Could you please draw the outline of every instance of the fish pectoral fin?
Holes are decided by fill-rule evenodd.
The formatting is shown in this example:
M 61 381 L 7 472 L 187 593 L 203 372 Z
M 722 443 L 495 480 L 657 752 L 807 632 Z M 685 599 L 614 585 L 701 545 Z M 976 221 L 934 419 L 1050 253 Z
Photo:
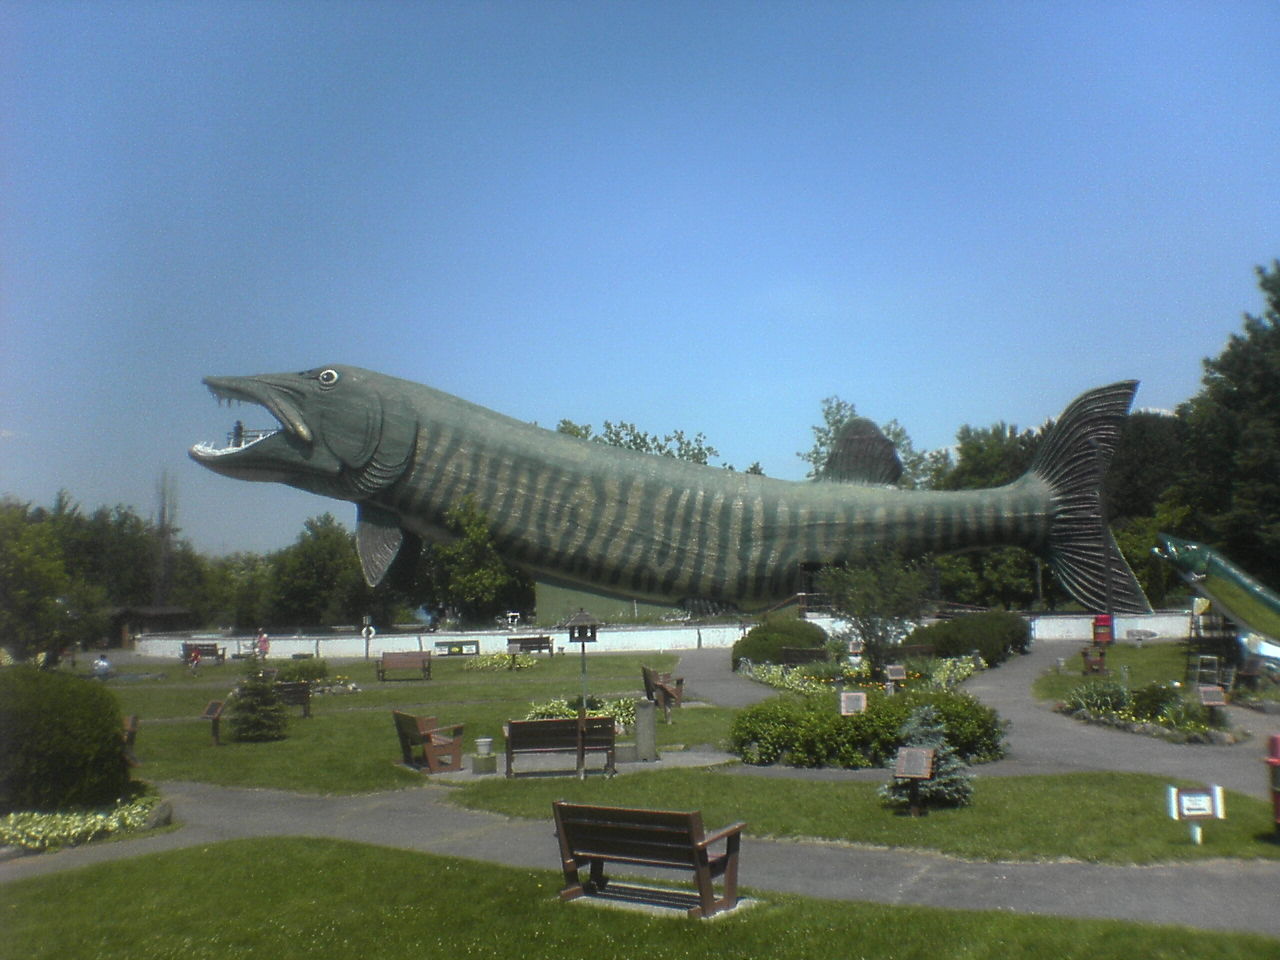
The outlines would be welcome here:
M 372 588 L 379 584 L 394 561 L 401 547 L 404 538 L 399 519 L 394 512 L 361 502 L 358 506 L 357 517 L 356 545 L 365 581 Z
M 900 478 L 903 468 L 893 445 L 873 422 L 864 418 L 856 417 L 845 422 L 837 432 L 828 458 L 819 474 L 821 480 L 868 485 L 892 485 Z

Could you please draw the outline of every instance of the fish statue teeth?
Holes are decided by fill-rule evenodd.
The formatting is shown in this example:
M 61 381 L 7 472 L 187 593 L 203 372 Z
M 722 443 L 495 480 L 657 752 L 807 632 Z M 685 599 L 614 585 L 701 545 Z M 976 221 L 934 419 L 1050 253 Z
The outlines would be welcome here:
M 606 595 L 670 603 L 698 602 L 758 610 L 792 594 L 802 568 L 853 561 L 883 547 L 909 554 L 1009 545 L 1025 547 L 1048 559 L 1067 591 L 1087 608 L 1127 613 L 1150 612 L 1148 602 L 1103 523 L 1098 485 L 1118 440 L 1138 383 L 1128 380 L 1090 391 L 1073 401 L 1044 438 L 1028 474 L 1004 487 L 958 491 L 903 490 L 888 486 L 901 470 L 890 442 L 867 420 L 852 419 L 838 433 L 818 482 L 785 481 L 625 450 L 539 428 L 420 384 L 337 363 L 299 373 L 204 378 L 216 398 L 262 405 L 279 421 L 280 430 L 241 448 L 191 447 L 190 457 L 215 472 L 242 480 L 277 482 L 357 504 L 357 547 L 367 583 L 378 584 L 402 547 L 406 530 L 425 540 L 448 539 L 446 515 L 470 501 L 485 515 L 498 553 L 542 582 L 579 586 Z

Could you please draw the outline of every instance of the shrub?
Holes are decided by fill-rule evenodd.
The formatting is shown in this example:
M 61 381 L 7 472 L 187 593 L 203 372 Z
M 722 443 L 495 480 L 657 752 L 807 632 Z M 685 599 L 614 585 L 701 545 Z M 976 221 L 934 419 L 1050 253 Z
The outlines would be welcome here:
M 800 648 L 811 649 L 825 647 L 827 640 L 827 633 L 815 624 L 792 617 L 773 616 L 754 627 L 734 644 L 732 652 L 733 669 L 737 669 L 740 661 L 746 659 L 756 664 L 781 662 L 781 649 L 786 648 Z
M 971 763 L 995 760 L 1003 754 L 1004 727 L 996 712 L 969 696 L 948 691 L 922 690 L 891 696 L 870 694 L 866 712 L 845 717 L 836 712 L 834 697 L 779 696 L 740 711 L 732 721 L 729 738 L 730 749 L 746 763 L 760 765 L 782 762 L 803 767 L 834 766 L 852 768 L 883 765 L 894 757 L 902 744 L 901 731 L 914 709 L 931 706 L 946 729 L 945 738 L 960 758 Z
M 502 670 L 523 670 L 533 668 L 538 664 L 536 658 L 529 654 L 518 654 L 495 653 L 471 656 L 464 662 L 463 671 L 495 672 Z
M 1103 679 L 1095 679 L 1074 688 L 1064 697 L 1064 705 L 1069 712 L 1086 711 L 1093 713 L 1102 712 L 1118 712 L 1128 709 L 1131 703 L 1131 694 L 1127 687 L 1115 680 Z
M 281 701 L 272 681 L 263 676 L 258 670 L 255 662 L 251 666 L 230 700 L 230 727 L 232 739 L 241 742 L 265 742 L 286 739 L 288 719 L 285 707 Z
M 943 658 L 968 656 L 975 649 L 988 666 L 995 666 L 1005 661 L 1014 652 L 1025 653 L 1029 642 L 1029 628 L 1025 620 L 1016 614 L 999 611 L 993 611 L 959 617 L 955 619 L 919 627 L 908 636 L 906 644 L 932 644 L 936 656 Z
M 1131 709 L 1135 717 L 1141 720 L 1157 720 L 1181 703 L 1183 698 L 1180 689 L 1159 681 L 1154 681 L 1133 691 L 1131 697 Z
M 606 700 L 588 695 L 586 706 L 586 714 L 590 716 L 611 716 L 617 724 L 628 727 L 634 726 L 636 714 L 636 700 L 629 698 L 622 698 L 615 700 Z M 564 719 L 577 717 L 582 699 L 580 695 L 571 700 L 565 699 L 558 699 L 532 704 L 524 719 L 528 720 L 547 719 Z
M 122 718 L 114 695 L 99 683 L 65 673 L 47 672 L 24 666 L 0 668 L 0 815 L 16 811 L 54 811 L 111 804 L 130 792 L 129 776 L 122 735 Z
M 315 683 L 327 679 L 329 675 L 327 661 L 321 658 L 308 658 L 289 662 L 280 668 L 276 679 L 281 682 L 304 682 Z

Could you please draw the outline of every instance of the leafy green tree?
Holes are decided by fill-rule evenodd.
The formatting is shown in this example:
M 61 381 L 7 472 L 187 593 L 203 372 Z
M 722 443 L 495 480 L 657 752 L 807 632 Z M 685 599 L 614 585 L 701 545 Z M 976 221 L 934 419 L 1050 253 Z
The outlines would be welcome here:
M 464 503 L 446 513 L 446 527 L 455 536 L 452 541 L 433 545 L 425 552 L 426 579 L 433 584 L 437 601 L 466 622 L 486 622 L 506 609 L 528 609 L 532 607 L 532 586 L 527 577 L 504 561 L 498 553 L 490 533 L 488 519 L 469 497 Z
M 558 432 L 582 439 L 649 454 L 669 457 L 707 466 L 711 457 L 719 457 L 719 451 L 708 443 L 704 434 L 699 432 L 690 438 L 680 429 L 661 436 L 641 430 L 635 424 L 624 421 L 616 423 L 605 420 L 601 434 L 595 434 L 590 424 L 578 424 L 563 418 L 557 426 Z
M 357 623 L 370 609 L 372 598 L 360 568 L 353 535 L 329 513 L 305 521 L 304 530 L 295 543 L 271 556 L 272 573 L 264 617 L 272 626 L 292 626 Z
M 904 560 L 900 555 L 890 552 L 875 556 L 858 565 L 826 568 L 819 576 L 820 589 L 828 596 L 837 616 L 849 623 L 852 636 L 863 644 L 863 655 L 875 679 L 881 679 L 893 646 L 900 643 L 924 614 L 928 606 L 929 577 L 918 563 Z
M 1242 332 L 1233 335 L 1219 356 L 1205 360 L 1201 391 L 1178 410 L 1187 430 L 1186 468 L 1180 484 L 1184 502 L 1190 507 L 1189 528 L 1264 583 L 1280 586 L 1280 329 L 1280 260 L 1256 271 L 1266 307 L 1260 316 L 1245 314 Z
M 6 646 L 17 660 L 29 660 L 44 652 L 48 666 L 56 662 L 60 651 L 65 647 L 89 643 L 97 639 L 105 624 L 103 612 L 108 600 L 102 588 L 68 573 L 63 549 L 54 527 L 43 519 L 43 514 L 15 501 L 7 499 L 0 502 L 0 606 L 0 646 Z

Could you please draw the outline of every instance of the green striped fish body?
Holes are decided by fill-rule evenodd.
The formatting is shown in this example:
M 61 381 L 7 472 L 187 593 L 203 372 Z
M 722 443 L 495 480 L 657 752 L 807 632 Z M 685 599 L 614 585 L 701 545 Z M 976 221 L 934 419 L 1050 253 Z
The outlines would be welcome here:
M 360 503 L 359 547 L 367 578 L 376 583 L 395 556 L 402 528 L 429 539 L 445 536 L 446 514 L 470 501 L 486 516 L 499 553 L 537 576 L 625 596 L 666 601 L 705 599 L 754 608 L 792 593 L 801 567 L 855 560 L 872 549 L 888 547 L 910 554 L 1001 545 L 1023 546 L 1046 555 L 1081 601 L 1100 607 L 1105 566 L 1096 485 L 1100 452 L 1109 456 L 1136 385 L 1127 382 L 1086 394 L 1064 413 L 1030 473 L 1013 484 L 994 489 L 956 492 L 914 491 L 836 482 L 794 483 L 623 450 L 538 428 L 421 385 L 350 367 L 333 366 L 299 374 L 205 380 L 219 397 L 257 402 L 272 410 L 284 427 L 280 434 L 237 452 L 194 447 L 191 456 L 213 469 L 244 479 L 275 480 Z M 1113 607 L 1149 608 L 1117 550 L 1112 550 Z

